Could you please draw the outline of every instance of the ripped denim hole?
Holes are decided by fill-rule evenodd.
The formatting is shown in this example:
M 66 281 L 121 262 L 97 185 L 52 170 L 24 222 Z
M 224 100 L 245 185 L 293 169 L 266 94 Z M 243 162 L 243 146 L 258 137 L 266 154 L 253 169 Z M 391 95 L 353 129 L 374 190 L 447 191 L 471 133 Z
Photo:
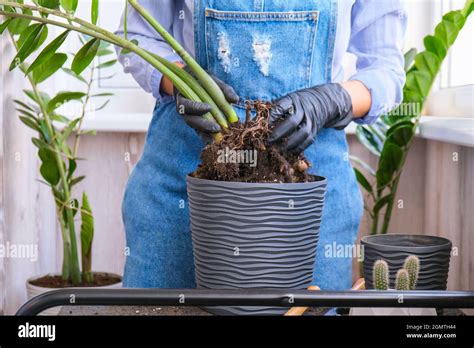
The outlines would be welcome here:
M 218 57 L 225 72 L 226 73 L 230 73 L 231 67 L 231 53 L 229 41 L 227 34 L 220 32 L 222 33 L 218 33 Z
M 272 41 L 270 36 L 254 35 L 253 42 L 252 46 L 254 51 L 254 61 L 258 64 L 261 73 L 265 76 L 269 76 L 269 72 L 270 64 L 273 55 L 271 51 Z

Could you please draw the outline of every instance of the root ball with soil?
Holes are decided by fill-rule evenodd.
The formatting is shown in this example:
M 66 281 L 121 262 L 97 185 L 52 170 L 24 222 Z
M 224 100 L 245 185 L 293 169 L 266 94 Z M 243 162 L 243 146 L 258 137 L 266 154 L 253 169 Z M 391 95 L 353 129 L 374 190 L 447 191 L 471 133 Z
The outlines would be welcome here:
M 256 183 L 298 183 L 315 181 L 313 177 L 307 173 L 310 164 L 303 154 L 295 154 L 283 150 L 280 144 L 268 145 L 268 138 L 272 131 L 272 127 L 269 122 L 269 117 L 272 104 L 259 101 L 247 102 L 246 119 L 244 123 L 237 123 L 230 126 L 220 142 L 207 145 L 201 153 L 201 163 L 193 177 L 210 180 Z M 237 156 L 239 160 L 227 158 L 229 153 L 236 154 L 255 154 L 255 162 L 242 161 L 243 156 Z

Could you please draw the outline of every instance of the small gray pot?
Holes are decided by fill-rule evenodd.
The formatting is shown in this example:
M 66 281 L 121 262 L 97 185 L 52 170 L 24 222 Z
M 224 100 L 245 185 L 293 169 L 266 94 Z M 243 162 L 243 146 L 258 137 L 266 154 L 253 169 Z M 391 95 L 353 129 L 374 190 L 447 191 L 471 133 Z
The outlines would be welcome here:
M 199 179 L 188 176 L 187 180 L 194 259 L 197 287 L 203 289 L 273 288 L 298 289 L 306 289 L 311 283 L 327 182 L 319 176 L 315 182 L 289 184 L 224 182 Z M 219 315 L 256 315 L 283 314 L 288 308 L 250 307 L 210 307 L 205 309 Z
M 436 236 L 420 235 L 388 234 L 384 235 L 374 235 L 363 237 L 361 241 L 364 248 L 364 275 L 367 289 L 373 289 L 373 264 L 378 260 L 383 259 L 388 263 L 390 271 L 390 287 L 395 287 L 395 279 L 397 271 L 402 268 L 406 257 L 410 255 L 414 255 L 418 257 L 420 261 L 420 270 L 416 290 L 446 290 L 452 244 L 448 239 Z

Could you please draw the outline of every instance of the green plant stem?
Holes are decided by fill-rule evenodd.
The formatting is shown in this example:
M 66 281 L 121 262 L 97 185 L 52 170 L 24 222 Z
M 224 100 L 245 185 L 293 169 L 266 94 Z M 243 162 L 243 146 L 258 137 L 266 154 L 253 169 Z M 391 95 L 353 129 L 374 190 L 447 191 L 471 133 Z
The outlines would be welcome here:
M 176 88 L 187 98 L 200 102 L 202 102 L 200 96 L 177 75 L 165 65 L 156 59 L 152 53 L 143 49 L 131 42 L 121 37 L 107 31 L 95 25 L 82 20 L 59 11 L 46 8 L 8 2 L 0 0 L 0 5 L 4 5 L 22 9 L 26 9 L 50 15 L 56 16 L 81 25 L 80 27 L 52 20 L 48 18 L 27 15 L 23 14 L 4 11 L 0 11 L 0 14 L 8 17 L 21 18 L 52 25 L 79 32 L 104 41 L 128 50 L 138 55 L 170 79 Z M 218 133 L 212 136 L 216 141 L 220 141 L 222 135 Z M 204 118 L 210 120 L 214 119 L 211 114 L 205 114 Z
M 378 233 L 378 226 L 379 214 L 377 213 L 375 213 L 372 221 L 371 230 L 371 235 L 374 235 Z
M 69 265 L 65 267 L 68 271 L 73 284 L 79 284 L 81 281 L 77 248 L 77 243 L 73 214 L 72 210 L 68 203 L 66 206 L 67 224 L 69 232 L 69 255 L 67 255 L 65 251 L 64 256 L 69 257 L 68 261 Z M 67 177 L 64 168 L 62 159 L 60 154 L 60 150 L 56 142 L 53 140 L 50 145 L 54 148 L 54 155 L 60 176 L 65 200 L 69 203 L 71 199 Z M 36 99 L 43 115 L 44 120 L 49 133 L 49 134 L 54 135 L 54 129 L 49 115 L 36 85 L 30 74 L 26 74 L 29 81 Z M 15 49 L 18 50 L 18 47 L 13 37 L 11 37 Z
M 83 104 L 80 117 L 80 120 L 76 129 L 76 134 L 75 139 L 72 156 L 73 158 L 77 158 L 78 154 L 79 145 L 81 136 L 81 130 L 82 126 L 86 113 L 88 104 L 90 100 L 90 96 L 93 80 L 95 69 L 93 66 L 90 70 L 90 77 L 88 81 L 86 93 L 86 97 Z
M 52 20 L 48 18 L 15 13 L 0 10 L 0 14 L 8 17 L 21 18 L 65 28 L 71 30 L 76 31 L 107 42 L 131 51 L 135 53 L 150 63 L 154 67 L 168 77 L 173 83 L 177 89 L 187 97 L 197 101 L 201 101 L 197 95 L 176 75 L 165 66 L 155 59 L 152 54 L 129 41 L 97 26 L 59 11 L 46 8 L 9 2 L 0 0 L 0 5 L 2 5 L 39 12 L 45 14 L 52 15 L 77 23 L 83 27 L 80 27 Z
M 61 232 L 63 243 L 63 254 L 62 275 L 62 279 L 65 281 L 69 280 L 71 276 L 71 271 L 70 269 L 71 261 L 70 247 L 69 236 L 66 229 L 64 220 L 62 215 L 63 215 L 61 210 L 57 204 L 56 203 L 57 209 L 57 214 L 60 225 Z
M 217 84 L 183 47 L 179 42 L 175 40 L 161 24 L 144 8 L 135 0 L 128 0 L 131 6 L 156 30 L 171 47 L 184 61 L 195 74 L 197 78 L 201 83 L 210 96 L 212 96 L 219 109 L 223 111 L 230 123 L 235 123 L 239 121 L 238 117 L 235 111 L 227 101 L 224 94 Z
M 383 234 L 387 234 L 389 226 L 391 220 L 391 216 L 393 211 L 394 204 L 396 197 L 395 197 L 398 187 L 399 180 L 397 178 L 394 183 L 391 190 L 391 194 L 393 195 L 393 198 L 388 202 L 384 216 L 381 232 L 379 233 Z
M 461 11 L 461 14 L 465 17 L 467 17 L 471 10 L 474 3 L 474 0 L 467 0 L 464 7 Z

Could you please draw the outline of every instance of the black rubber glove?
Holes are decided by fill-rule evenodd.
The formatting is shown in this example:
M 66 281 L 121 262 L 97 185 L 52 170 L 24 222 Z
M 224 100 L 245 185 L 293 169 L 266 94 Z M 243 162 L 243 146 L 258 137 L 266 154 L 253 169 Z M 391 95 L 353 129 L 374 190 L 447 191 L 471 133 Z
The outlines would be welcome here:
M 322 128 L 334 128 L 340 130 L 344 129 L 353 119 L 352 104 L 351 98 L 347 91 L 339 84 L 328 84 L 302 90 L 288 94 L 275 102 L 270 114 L 270 123 L 275 125 L 269 140 L 270 145 L 287 138 L 287 141 L 283 144 L 283 148 L 288 151 L 296 153 L 301 153 L 312 144 L 316 139 L 317 135 Z
M 175 88 L 174 91 L 176 103 L 176 109 L 179 114 L 183 116 L 184 121 L 200 135 L 204 142 L 207 144 L 212 142 L 212 134 L 220 132 L 222 127 L 214 120 L 210 121 L 203 118 L 202 116 L 211 111 L 212 107 L 208 104 L 194 101 L 186 98 Z M 214 76 L 212 74 L 211 76 L 223 92 L 228 102 L 234 104 L 239 101 L 239 97 L 236 93 L 233 88 Z M 184 69 L 188 72 L 190 72 L 186 66 Z

